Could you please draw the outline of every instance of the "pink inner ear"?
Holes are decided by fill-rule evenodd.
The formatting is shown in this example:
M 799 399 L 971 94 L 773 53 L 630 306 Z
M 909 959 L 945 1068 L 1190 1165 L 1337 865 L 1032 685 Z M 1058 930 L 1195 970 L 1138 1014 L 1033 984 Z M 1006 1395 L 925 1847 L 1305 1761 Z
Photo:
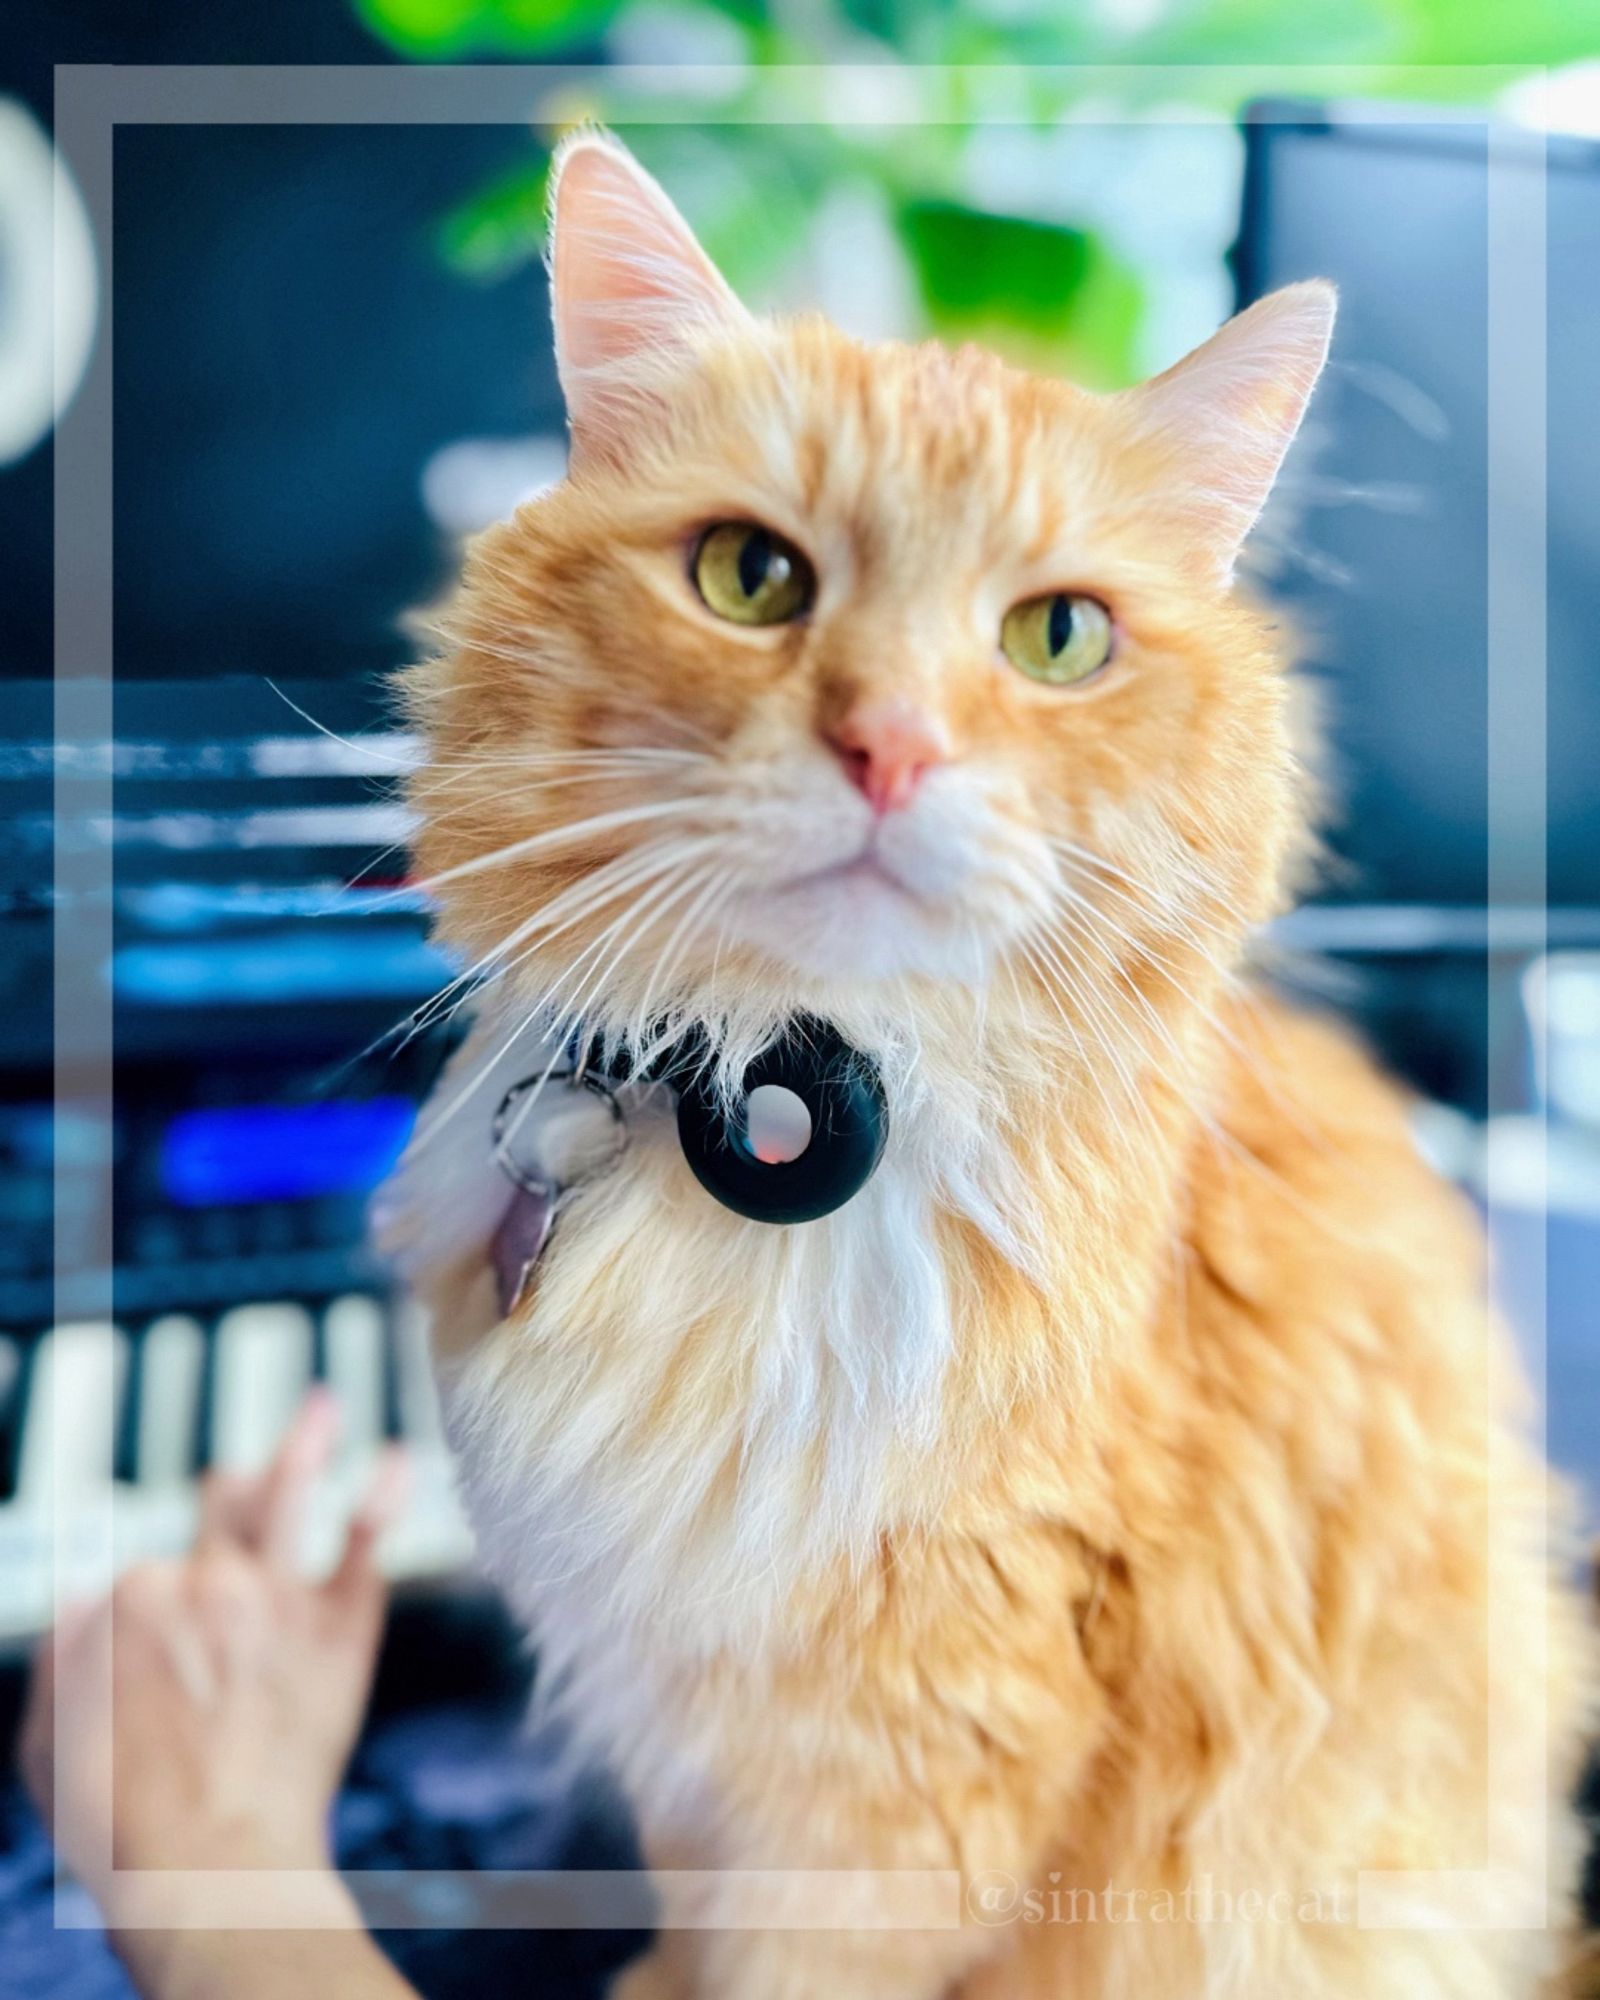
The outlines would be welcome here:
M 573 143 L 558 162 L 553 221 L 553 299 L 558 363 L 570 402 L 582 395 L 582 377 L 674 340 L 692 326 L 744 317 L 741 308 L 684 221 L 653 180 L 619 146 L 587 136 Z
M 1211 546 L 1217 570 L 1227 573 L 1265 501 L 1324 364 L 1334 316 L 1333 288 L 1312 280 L 1287 287 L 1255 303 L 1178 364 L 1128 396 L 1130 402 L 1168 443 L 1193 485 L 1196 536 Z

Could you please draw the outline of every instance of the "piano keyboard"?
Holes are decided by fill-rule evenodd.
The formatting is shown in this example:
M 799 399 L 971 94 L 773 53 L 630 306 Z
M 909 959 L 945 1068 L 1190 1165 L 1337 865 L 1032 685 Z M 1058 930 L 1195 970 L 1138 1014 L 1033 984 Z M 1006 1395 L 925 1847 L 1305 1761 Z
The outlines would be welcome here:
M 412 1498 L 381 1552 L 397 1578 L 452 1572 L 469 1555 L 415 1310 L 386 1301 L 387 1275 L 365 1240 L 367 1199 L 398 1153 L 444 1051 L 444 1038 L 395 1041 L 393 1028 L 449 974 L 427 944 L 422 900 L 405 890 L 401 800 L 373 790 L 415 766 L 419 746 L 396 728 L 374 683 L 354 677 L 276 687 L 255 677 L 119 685 L 115 742 L 56 735 L 56 691 L 48 681 L 8 682 L 0 702 L 0 1227 L 0 1647 L 19 1645 L 48 1626 L 57 1594 L 94 1586 L 114 1566 L 185 1549 L 195 1530 L 199 1478 L 208 1467 L 255 1468 L 267 1462 L 309 1380 L 328 1382 L 343 1409 L 342 1439 L 309 1523 L 308 1561 L 329 1560 L 383 1441 L 404 1437 L 413 1458 Z M 85 875 L 53 888 L 50 853 L 103 854 L 112 919 L 102 974 L 116 1001 L 114 1102 L 55 1102 L 49 1005 L 52 926 L 96 899 Z M 110 811 L 55 820 L 53 777 L 96 772 L 115 782 Z M 80 1230 L 93 1255 L 64 1252 Z M 103 1242 L 85 1218 L 111 1217 Z
M 309 1511 L 307 1559 L 314 1567 L 330 1564 L 378 1449 L 393 1437 L 410 1446 L 411 1482 L 406 1510 L 385 1537 L 380 1556 L 391 1578 L 408 1579 L 449 1574 L 470 1558 L 471 1538 L 456 1498 L 417 1307 L 351 1292 L 314 1309 L 290 1301 L 236 1305 L 210 1320 L 170 1311 L 139 1325 L 61 1324 L 29 1339 L 0 1332 L 0 1646 L 15 1646 L 48 1628 L 56 1596 L 58 1561 L 65 1595 L 81 1594 L 103 1575 L 105 1504 L 109 1497 L 112 1562 L 117 1571 L 145 1557 L 177 1554 L 189 1545 L 196 1526 L 199 1476 L 209 1467 L 250 1471 L 265 1465 L 309 1382 L 320 1379 L 335 1389 L 343 1418 L 337 1454 Z

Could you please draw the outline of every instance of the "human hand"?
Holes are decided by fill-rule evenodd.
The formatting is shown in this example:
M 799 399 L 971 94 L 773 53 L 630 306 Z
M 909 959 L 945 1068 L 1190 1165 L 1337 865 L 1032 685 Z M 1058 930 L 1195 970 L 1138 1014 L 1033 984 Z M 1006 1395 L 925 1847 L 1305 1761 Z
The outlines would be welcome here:
M 191 1555 L 133 1567 L 98 1604 L 75 1607 L 39 1652 L 18 1752 L 24 1778 L 70 1866 L 103 1901 L 107 1854 L 118 1869 L 327 1868 L 329 1808 L 363 1716 L 382 1628 L 385 1589 L 374 1558 L 375 1542 L 403 1499 L 406 1466 L 396 1450 L 386 1455 L 350 1527 L 344 1552 L 327 1581 L 313 1585 L 297 1573 L 295 1561 L 308 1491 L 329 1457 L 337 1431 L 337 1409 L 325 1390 L 308 1397 L 270 1468 L 254 1477 L 214 1473 L 203 1484 L 201 1528 Z M 57 1709 L 57 1656 L 65 1670 Z

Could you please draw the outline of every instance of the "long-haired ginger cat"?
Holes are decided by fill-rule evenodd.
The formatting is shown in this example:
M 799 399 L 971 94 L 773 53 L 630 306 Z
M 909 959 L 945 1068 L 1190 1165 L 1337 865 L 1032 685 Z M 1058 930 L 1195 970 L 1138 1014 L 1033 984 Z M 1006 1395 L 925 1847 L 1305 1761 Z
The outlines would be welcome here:
M 477 1026 L 437 1093 L 391 1196 L 390 1228 L 426 1301 L 482 1555 L 532 1629 L 579 1737 L 620 1775 L 663 1885 L 662 1940 L 619 1980 L 621 1995 L 830 2000 L 1045 1995 L 1081 2000 L 1463 2000 L 1541 1993 L 1561 1962 L 1576 1863 L 1566 1799 L 1580 1728 L 1583 1621 L 1543 1556 L 1544 1474 L 1514 1435 L 1516 1384 L 1486 1310 L 1475 1226 L 1412 1148 L 1404 1102 L 1345 1037 L 1249 989 L 1241 956 L 1308 845 L 1278 636 L 1233 571 L 1323 365 L 1335 302 L 1317 282 L 1266 298 L 1157 380 L 1109 397 L 1017 373 L 983 351 L 855 343 L 817 319 L 758 321 L 734 298 L 664 195 L 617 144 L 585 133 L 557 161 L 552 260 L 556 345 L 573 439 L 570 478 L 479 538 L 407 695 L 431 755 L 412 792 L 444 939 L 475 967 Z M 821 1020 L 876 1066 L 890 1121 L 877 1173 L 821 1219 L 778 1226 L 720 1205 L 691 1174 L 660 1090 L 637 1086 L 623 1149 L 563 1193 L 553 1234 L 508 1295 L 488 1249 L 508 1197 L 489 1129 L 507 1086 L 549 1067 L 574 1030 L 622 1052 L 690 1031 L 727 1078 L 800 1015 Z

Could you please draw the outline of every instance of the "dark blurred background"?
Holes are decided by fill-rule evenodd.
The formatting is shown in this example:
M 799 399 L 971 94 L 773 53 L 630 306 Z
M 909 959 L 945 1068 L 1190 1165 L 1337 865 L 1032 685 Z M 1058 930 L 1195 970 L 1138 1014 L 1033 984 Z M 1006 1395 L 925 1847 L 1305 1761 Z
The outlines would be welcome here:
M 614 116 L 752 304 L 820 303 L 853 332 L 984 339 L 1024 364 L 1111 388 L 1166 366 L 1250 297 L 1301 275 L 1333 276 L 1344 298 L 1335 360 L 1252 553 L 1257 583 L 1294 614 L 1332 747 L 1331 863 L 1313 901 L 1263 944 L 1276 978 L 1348 1014 L 1418 1092 L 1420 1139 L 1491 1210 L 1498 1287 L 1536 1361 L 1548 1340 L 1551 1450 L 1586 1485 L 1600 1472 L 1600 788 L 1600 4 L 1352 0 L 1337 19 L 1254 0 L 1111 0 L 1074 18 L 1046 0 L 990 8 L 826 0 L 799 15 L 764 0 L 278 0 L 276 5 L 9 1 L 0 46 L 0 1649 L 19 1663 L 50 1612 L 51 1494 L 92 1496 L 105 1472 L 41 1422 L 52 1383 L 114 1427 L 120 1556 L 182 1545 L 204 1466 L 260 1463 L 309 1375 L 340 1388 L 349 1438 L 323 1510 L 327 1536 L 383 1436 L 413 1441 L 418 1499 L 388 1553 L 403 1589 L 375 1727 L 340 1820 L 347 1857 L 577 1867 L 628 1858 L 625 1837 L 597 1797 L 551 1809 L 543 1746 L 511 1746 L 528 1673 L 472 1574 L 415 1323 L 362 1241 L 365 1197 L 397 1153 L 439 1054 L 428 1041 L 372 1046 L 449 977 L 404 880 L 406 823 L 393 793 L 416 748 L 389 711 L 383 677 L 408 655 L 400 617 L 443 585 L 461 539 L 561 474 L 565 458 L 539 257 L 548 148 L 574 117 Z M 55 64 L 553 63 L 597 67 L 527 72 L 509 124 L 126 124 L 116 133 L 114 238 L 103 240 L 50 142 Z M 1545 430 L 1497 442 L 1498 532 L 1548 525 L 1546 770 L 1510 765 L 1490 899 L 1490 273 L 1491 205 L 1542 177 L 1548 226 Z M 53 658 L 52 422 L 104 345 L 113 305 L 114 659 Z M 122 1990 L 98 1941 L 51 1932 L 39 1829 L 0 1794 L 0 1995 Z M 114 1011 L 113 1098 L 52 1047 L 52 953 L 60 925 L 93 948 L 74 970 Z M 764 70 L 795 61 L 880 66 L 836 87 L 858 118 L 764 124 Z M 430 1994 L 493 1980 L 490 1961 L 415 1938 L 396 1947 Z M 56 679 L 114 671 L 114 741 L 58 716 Z M 577 1992 L 622 1941 L 544 1942 L 533 1964 Z M 999 123 L 974 109 L 959 65 L 1032 65 Z M 105 810 L 52 814 L 61 772 L 106 780 Z M 1359 63 L 1360 103 L 1317 93 L 1318 65 Z M 1534 629 L 1522 672 L 1532 701 L 1544 663 Z

